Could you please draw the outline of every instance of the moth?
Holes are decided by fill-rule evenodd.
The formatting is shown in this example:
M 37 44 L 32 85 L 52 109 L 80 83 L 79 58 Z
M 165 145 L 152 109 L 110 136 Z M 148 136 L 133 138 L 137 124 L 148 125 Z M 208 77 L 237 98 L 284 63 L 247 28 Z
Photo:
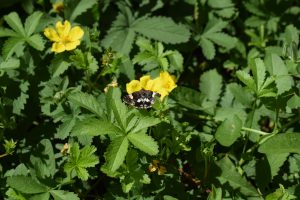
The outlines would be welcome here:
M 138 91 L 137 91 L 127 95 L 123 97 L 123 101 L 127 104 L 139 109 L 146 109 L 151 108 L 154 103 L 156 95 L 158 97 L 160 97 L 160 94 L 149 90 L 145 90 L 143 89 Z

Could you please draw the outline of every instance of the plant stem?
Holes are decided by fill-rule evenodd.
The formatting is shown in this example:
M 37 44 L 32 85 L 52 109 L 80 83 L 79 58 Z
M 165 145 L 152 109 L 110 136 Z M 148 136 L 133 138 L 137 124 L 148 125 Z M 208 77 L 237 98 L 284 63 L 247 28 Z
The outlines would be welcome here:
M 268 135 L 272 133 L 270 133 L 258 130 L 245 127 L 242 127 L 242 130 L 252 132 L 257 133 L 261 135 Z

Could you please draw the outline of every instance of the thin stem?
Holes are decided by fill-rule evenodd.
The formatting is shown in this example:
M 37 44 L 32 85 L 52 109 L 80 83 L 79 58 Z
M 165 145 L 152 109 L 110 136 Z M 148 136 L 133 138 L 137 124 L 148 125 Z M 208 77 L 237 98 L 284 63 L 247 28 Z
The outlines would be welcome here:
M 261 135 L 270 135 L 271 133 L 266 132 L 258 130 L 245 127 L 242 127 L 242 131 L 243 130 L 251 132 L 257 133 Z
M 0 158 L 4 157 L 10 154 L 5 153 L 1 155 L 0 154 Z

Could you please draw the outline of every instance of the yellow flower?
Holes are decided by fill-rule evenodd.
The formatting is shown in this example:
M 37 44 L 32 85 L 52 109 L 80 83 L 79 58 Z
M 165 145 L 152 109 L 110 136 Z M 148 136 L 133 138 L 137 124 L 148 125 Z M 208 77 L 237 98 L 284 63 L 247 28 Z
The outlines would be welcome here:
M 57 2 L 52 5 L 54 12 L 58 13 L 63 11 L 64 7 L 64 6 L 63 2 Z
M 126 84 L 126 89 L 128 94 L 132 94 L 134 92 L 140 91 L 142 88 L 140 81 L 136 80 L 132 80 L 130 83 Z
M 80 44 L 80 40 L 83 36 L 84 35 L 84 31 L 78 26 L 71 28 L 71 26 L 70 22 L 66 20 L 63 25 L 61 21 L 57 22 L 55 26 L 56 30 L 54 28 L 50 28 L 48 27 L 44 29 L 44 35 L 50 40 L 54 42 L 52 46 L 52 51 L 58 53 L 65 51 L 69 51 L 74 49 Z

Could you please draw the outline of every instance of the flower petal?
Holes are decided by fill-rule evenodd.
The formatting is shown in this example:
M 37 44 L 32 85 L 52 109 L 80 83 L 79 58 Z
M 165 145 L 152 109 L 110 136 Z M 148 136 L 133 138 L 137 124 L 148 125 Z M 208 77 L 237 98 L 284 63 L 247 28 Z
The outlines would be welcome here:
M 61 38 L 65 37 L 69 34 L 71 27 L 71 25 L 69 21 L 65 20 L 63 25 L 61 21 L 59 21 L 57 22 L 55 27 L 56 27 L 58 33 Z
M 130 94 L 134 92 L 138 91 L 142 89 L 140 82 L 137 80 L 132 80 L 130 83 L 126 84 L 126 89 L 128 94 Z
M 146 75 L 140 78 L 141 87 L 145 89 L 147 88 L 145 88 L 149 80 L 151 80 L 151 79 L 150 75 Z
M 52 49 L 51 49 L 53 52 L 60 53 L 66 50 L 65 45 L 62 43 L 55 42 L 54 44 L 53 42 Z
M 55 29 L 51 28 L 45 28 L 44 31 L 44 35 L 50 40 L 56 42 L 60 41 L 60 38 L 57 33 Z
M 69 33 L 68 38 L 71 42 L 72 41 L 78 40 L 82 38 L 84 34 L 84 31 L 78 26 L 76 26 L 72 28 Z
M 65 43 L 65 47 L 67 51 L 75 49 L 80 43 L 80 41 L 78 40 L 74 41 L 71 42 Z

